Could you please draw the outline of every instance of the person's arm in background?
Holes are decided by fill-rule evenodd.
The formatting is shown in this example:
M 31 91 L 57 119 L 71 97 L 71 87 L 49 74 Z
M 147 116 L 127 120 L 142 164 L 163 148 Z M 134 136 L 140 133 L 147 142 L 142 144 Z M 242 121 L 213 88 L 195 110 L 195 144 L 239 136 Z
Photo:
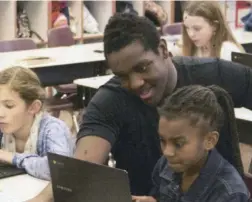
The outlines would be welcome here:
M 107 160 L 111 147 L 114 143 L 119 132 L 120 128 L 121 112 L 123 100 L 120 100 L 119 96 L 115 93 L 109 90 L 103 90 L 98 91 L 93 98 L 89 104 L 83 117 L 83 122 L 80 127 L 80 131 L 78 133 L 78 137 L 76 150 L 74 156 L 75 158 L 99 164 L 103 164 Z M 41 193 L 29 202 L 49 202 L 53 201 L 52 185 L 50 183 Z
M 219 63 L 219 70 L 221 78 L 221 82 L 220 86 L 222 87 L 229 92 L 232 97 L 234 104 L 235 107 L 244 107 L 252 110 L 252 68 L 237 63 L 220 60 Z

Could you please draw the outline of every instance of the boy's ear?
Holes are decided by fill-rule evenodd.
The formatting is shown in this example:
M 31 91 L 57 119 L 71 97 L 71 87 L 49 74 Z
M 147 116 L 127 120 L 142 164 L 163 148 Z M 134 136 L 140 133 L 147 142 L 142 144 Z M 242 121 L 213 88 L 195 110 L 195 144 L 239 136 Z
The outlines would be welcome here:
M 212 131 L 205 135 L 204 140 L 204 148 L 208 151 L 212 150 L 217 145 L 219 137 L 219 133 L 216 131 Z

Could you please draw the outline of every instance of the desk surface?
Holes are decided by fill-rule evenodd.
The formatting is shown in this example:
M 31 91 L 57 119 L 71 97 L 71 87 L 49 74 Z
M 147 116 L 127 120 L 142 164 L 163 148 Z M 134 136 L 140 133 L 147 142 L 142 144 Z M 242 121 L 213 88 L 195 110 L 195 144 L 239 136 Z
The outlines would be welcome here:
M 244 108 L 235 108 L 235 115 L 237 119 L 239 119 L 252 122 L 252 111 L 248 109 Z
M 252 43 L 252 32 L 244 31 L 244 29 L 242 28 L 238 29 L 233 30 L 233 34 L 238 43 L 243 44 L 245 44 Z
M 48 67 L 71 64 L 82 63 L 89 63 L 98 61 L 102 61 L 105 59 L 103 53 L 93 52 L 96 50 L 103 50 L 103 43 L 94 43 L 90 44 L 75 45 L 66 47 L 46 48 L 37 49 L 31 50 L 20 51 L 8 52 L 0 53 L 0 67 L 2 68 L 11 66 L 16 65 L 22 65 L 22 66 L 35 68 L 42 67 Z M 35 58 L 38 57 L 46 57 L 51 60 L 45 59 L 40 59 L 41 63 L 33 64 L 31 65 L 26 62 L 20 61 L 29 58 Z
M 19 199 L 14 201 L 24 202 L 34 197 L 38 194 L 45 188 L 48 183 L 48 181 L 40 180 L 30 176 L 27 174 L 23 174 L 25 175 L 20 175 L 12 177 L 6 178 L 0 180 L 0 200 L 1 198 L 1 194 L 4 194 L 2 195 L 15 199 Z
M 74 80 L 74 84 L 78 84 L 77 85 L 89 88 L 97 89 L 102 85 L 104 84 L 111 79 L 114 75 L 105 75 L 105 76 L 89 77 L 91 78 L 78 79 Z

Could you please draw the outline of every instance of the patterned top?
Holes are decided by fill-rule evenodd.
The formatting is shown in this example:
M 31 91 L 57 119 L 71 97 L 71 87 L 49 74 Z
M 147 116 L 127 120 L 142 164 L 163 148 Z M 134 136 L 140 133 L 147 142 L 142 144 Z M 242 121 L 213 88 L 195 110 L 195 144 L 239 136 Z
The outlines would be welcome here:
M 37 151 L 35 154 L 21 153 L 16 153 L 13 159 L 13 165 L 15 165 L 19 168 L 25 169 L 27 173 L 35 177 L 46 180 L 50 180 L 50 175 L 48 161 L 47 156 L 47 152 L 57 153 L 58 154 L 68 156 L 72 156 L 74 148 L 74 140 L 71 136 L 70 130 L 66 124 L 62 121 L 46 113 L 41 120 L 39 129 L 39 133 L 37 141 Z

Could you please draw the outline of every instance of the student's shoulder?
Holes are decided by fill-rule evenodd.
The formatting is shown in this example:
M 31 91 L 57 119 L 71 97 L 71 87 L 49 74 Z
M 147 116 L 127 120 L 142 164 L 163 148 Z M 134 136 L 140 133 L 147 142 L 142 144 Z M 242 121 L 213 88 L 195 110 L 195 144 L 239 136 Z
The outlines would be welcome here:
M 112 78 L 98 89 L 98 93 L 100 91 L 110 91 L 116 93 L 124 93 L 125 91 L 121 86 L 121 82 L 119 78 L 117 76 L 113 76 Z
M 215 78 L 217 73 L 218 76 L 219 59 L 215 58 L 203 58 L 187 56 L 177 56 L 172 58 L 173 63 L 178 73 L 178 76 L 182 83 L 182 80 L 189 81 L 202 81 L 206 79 L 209 79 L 209 76 Z
M 157 166 L 160 171 L 164 169 L 168 166 L 168 162 L 166 158 L 164 157 L 166 156 L 161 156 L 157 162 L 156 164 L 156 168 Z
M 177 69 L 179 73 L 185 74 L 189 73 L 189 74 L 193 73 L 193 75 L 198 76 L 208 76 L 214 74 L 214 75 L 218 75 L 220 71 L 224 71 L 226 72 L 227 70 L 234 71 L 234 70 L 239 71 L 243 65 L 226 60 L 217 58 L 205 58 L 193 57 L 177 56 L 172 59 L 176 69 Z M 243 67 L 241 71 L 243 71 Z
M 175 68 L 180 69 L 185 68 L 189 70 L 192 69 L 197 69 L 201 67 L 212 66 L 214 64 L 218 64 L 219 60 L 216 58 L 203 58 L 191 56 L 177 56 L 172 58 L 173 63 L 175 66 Z
M 238 197 L 249 197 L 249 192 L 246 186 L 244 181 L 240 175 L 234 167 L 229 163 L 225 160 L 224 166 L 223 167 L 219 173 L 217 177 L 215 188 L 217 190 L 221 193 L 222 192 L 227 198 L 231 198 L 235 196 Z
M 65 122 L 57 118 L 52 116 L 49 114 L 45 112 L 40 122 L 39 132 L 38 137 L 38 152 L 40 155 L 44 153 L 48 149 L 52 151 L 52 150 L 60 148 L 59 147 L 59 146 L 63 148 L 65 152 L 66 155 L 72 155 L 74 148 L 76 138 L 71 135 L 70 129 L 66 124 Z
M 98 106 L 103 106 L 108 107 L 106 106 L 112 107 L 112 105 L 120 105 L 126 102 L 126 100 L 131 99 L 132 95 L 125 89 L 121 86 L 121 83 L 119 78 L 115 76 L 106 83 L 100 87 L 90 101 L 90 104 L 93 105 L 100 107 Z
M 44 113 L 44 114 L 40 122 L 40 132 L 43 133 L 46 131 L 50 131 L 57 130 L 59 132 L 60 130 L 63 131 L 68 134 L 69 133 L 69 129 L 65 122 L 61 120 L 58 118 L 54 117 L 48 113 Z
M 154 171 L 156 175 L 158 175 L 162 178 L 169 179 L 171 180 L 173 172 L 170 167 L 169 168 L 168 162 L 165 156 L 161 156 L 159 160 L 158 160 L 154 169 L 156 170 Z

